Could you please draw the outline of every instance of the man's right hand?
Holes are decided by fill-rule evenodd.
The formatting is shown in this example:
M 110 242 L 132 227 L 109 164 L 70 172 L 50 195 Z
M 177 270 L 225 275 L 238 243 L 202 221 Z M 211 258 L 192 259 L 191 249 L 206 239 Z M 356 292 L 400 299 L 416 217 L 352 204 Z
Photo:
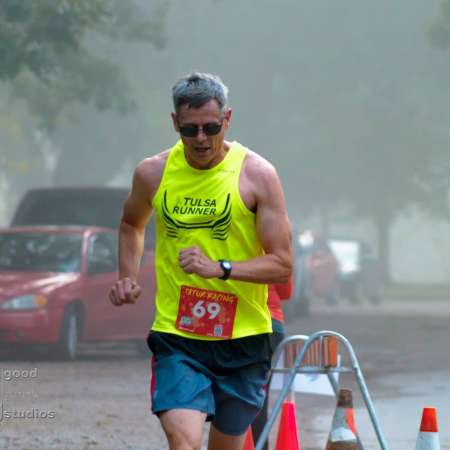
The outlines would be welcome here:
M 120 306 L 127 303 L 133 304 L 137 300 L 141 293 L 141 289 L 139 285 L 134 281 L 128 277 L 124 277 L 126 278 L 119 279 L 112 287 L 109 294 L 109 298 L 112 304 L 116 306 Z

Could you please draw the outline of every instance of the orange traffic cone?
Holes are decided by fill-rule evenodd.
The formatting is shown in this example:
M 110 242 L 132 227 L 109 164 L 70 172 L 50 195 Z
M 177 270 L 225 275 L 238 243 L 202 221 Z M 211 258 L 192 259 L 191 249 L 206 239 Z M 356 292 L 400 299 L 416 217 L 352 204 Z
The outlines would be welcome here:
M 297 424 L 295 408 L 295 403 L 292 401 L 285 401 L 282 406 L 282 409 L 276 445 L 276 450 L 300 450 L 299 441 L 298 442 Z
M 440 450 L 440 444 L 438 430 L 436 411 L 435 407 L 427 407 L 423 409 L 422 418 L 420 428 L 416 445 L 416 450 Z
M 332 428 L 327 441 L 326 450 L 357 450 L 358 446 L 356 434 L 354 417 L 353 412 L 352 391 L 348 389 L 342 389 L 339 391 L 337 405 L 332 424 Z
M 242 450 L 254 450 L 254 444 L 253 437 L 251 429 L 251 427 L 249 427 L 246 434 L 244 443 L 243 448 Z

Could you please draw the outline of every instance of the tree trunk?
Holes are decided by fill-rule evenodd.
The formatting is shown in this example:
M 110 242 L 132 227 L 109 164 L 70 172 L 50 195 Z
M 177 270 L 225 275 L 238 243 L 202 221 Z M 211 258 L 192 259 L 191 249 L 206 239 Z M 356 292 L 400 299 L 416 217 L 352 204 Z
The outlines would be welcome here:
M 330 224 L 329 211 L 328 207 L 326 203 L 321 203 L 319 209 L 320 230 L 320 234 L 323 238 L 328 239 L 330 238 Z
M 389 284 L 392 282 L 391 271 L 391 267 L 390 236 L 390 230 L 393 220 L 391 215 L 385 211 L 381 211 L 374 219 L 376 224 L 378 236 L 379 269 L 381 281 L 385 284 Z

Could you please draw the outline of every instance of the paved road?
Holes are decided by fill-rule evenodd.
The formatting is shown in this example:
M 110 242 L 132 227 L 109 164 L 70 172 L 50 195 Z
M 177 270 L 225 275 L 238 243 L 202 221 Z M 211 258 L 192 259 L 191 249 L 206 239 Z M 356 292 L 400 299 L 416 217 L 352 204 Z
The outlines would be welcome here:
M 386 301 L 379 307 L 368 304 L 354 306 L 345 304 L 334 307 L 318 304 L 314 306 L 311 319 L 294 320 L 289 323 L 289 334 L 308 334 L 319 329 L 332 329 L 340 332 L 350 339 L 362 367 L 382 430 L 389 448 L 401 450 L 414 449 L 423 407 L 432 406 L 437 408 L 442 449 L 450 449 L 450 353 L 448 349 L 450 342 L 450 302 L 435 301 L 423 302 Z M 324 448 L 334 411 L 334 399 L 298 393 L 296 399 L 299 424 L 300 441 L 304 450 Z M 354 390 L 355 410 L 357 428 L 366 449 L 379 448 L 377 439 L 358 387 L 350 375 L 341 380 L 344 387 L 350 387 Z
M 148 414 L 149 361 L 137 356 L 131 347 L 89 347 L 85 348 L 81 360 L 71 363 L 60 363 L 35 355 L 31 359 L 18 355 L 0 358 L 2 373 L 1 388 L 4 410 L 17 410 L 31 417 L 0 420 L 0 450 L 159 450 L 167 447 L 157 420 Z M 353 345 L 362 367 L 390 448 L 396 450 L 414 449 L 422 407 L 432 405 L 438 408 L 442 449 L 450 448 L 450 403 L 449 384 L 450 304 L 443 302 L 397 302 L 389 301 L 378 307 L 366 304 L 354 306 L 342 305 L 331 308 L 319 303 L 313 306 L 311 317 L 289 320 L 288 333 L 308 334 L 321 329 L 331 329 L 344 334 Z M 297 397 L 297 413 L 302 450 L 324 449 L 335 405 L 335 398 L 300 394 Z M 376 440 L 351 377 L 340 379 L 344 385 L 355 389 L 356 419 L 358 430 L 367 449 L 376 448 Z M 5 380 L 5 371 L 21 370 L 20 377 Z

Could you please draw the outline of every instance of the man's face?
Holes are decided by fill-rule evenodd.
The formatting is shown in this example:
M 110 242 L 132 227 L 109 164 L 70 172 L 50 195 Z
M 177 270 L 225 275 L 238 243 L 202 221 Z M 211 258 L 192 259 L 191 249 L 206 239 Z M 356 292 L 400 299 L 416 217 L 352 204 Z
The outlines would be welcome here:
M 231 111 L 229 108 L 225 113 L 221 113 L 218 103 L 214 99 L 198 108 L 194 108 L 187 105 L 182 105 L 179 109 L 178 113 L 172 113 L 172 117 L 175 130 L 180 133 L 181 139 L 185 147 L 185 152 L 187 160 L 194 168 L 205 169 L 212 167 L 222 160 L 224 153 L 224 138 L 225 132 L 228 128 L 231 116 Z M 183 136 L 182 132 L 184 127 L 196 131 L 195 136 L 191 137 Z M 216 129 L 222 124 L 217 134 L 207 136 L 206 132 Z

